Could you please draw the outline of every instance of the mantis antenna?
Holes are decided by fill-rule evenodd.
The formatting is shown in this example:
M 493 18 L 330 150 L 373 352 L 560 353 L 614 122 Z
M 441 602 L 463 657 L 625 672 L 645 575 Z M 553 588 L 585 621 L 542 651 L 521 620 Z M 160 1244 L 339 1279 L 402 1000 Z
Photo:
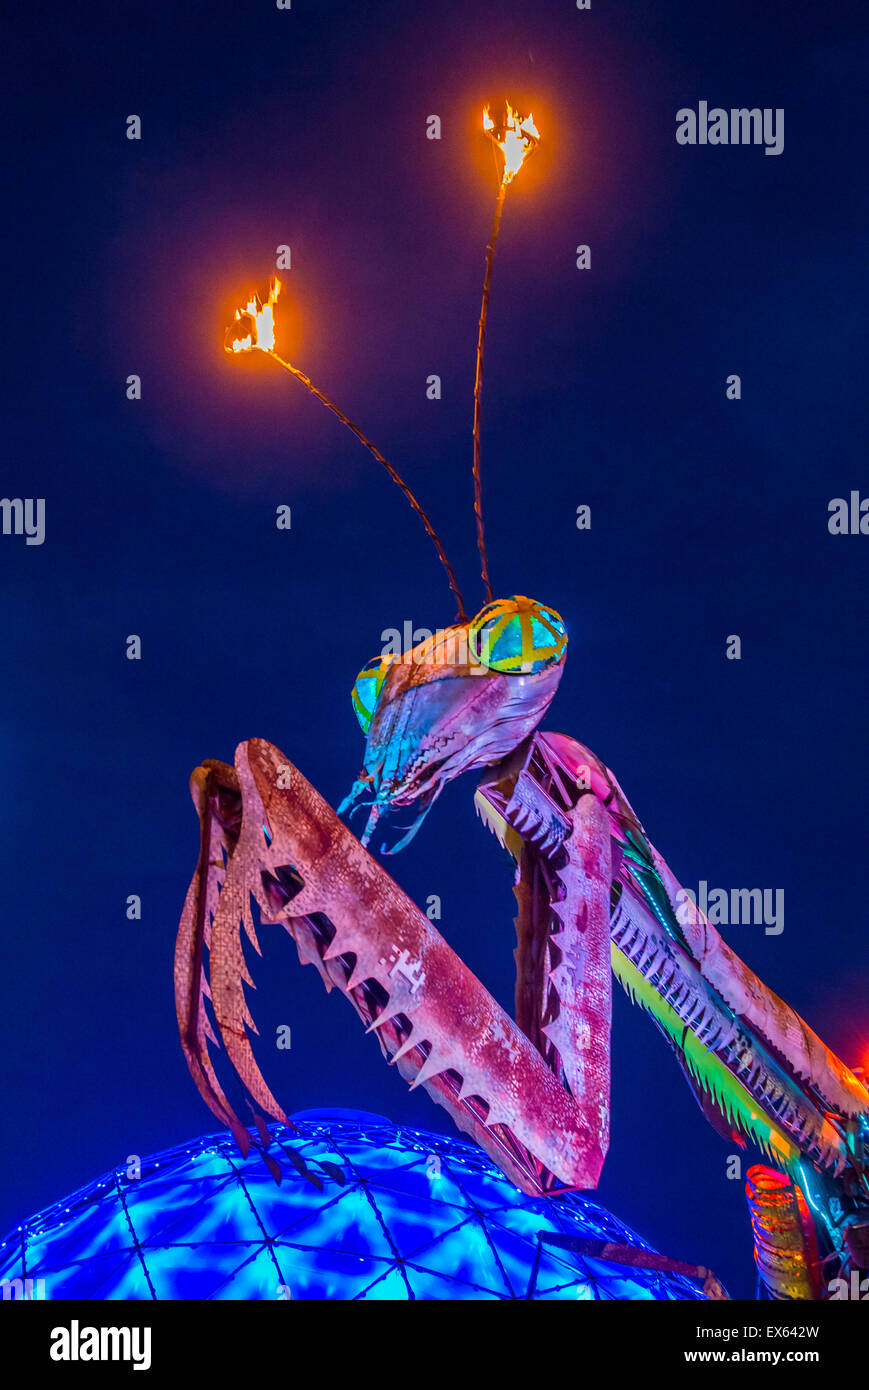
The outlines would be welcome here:
M 263 301 L 255 294 L 244 309 L 236 311 L 235 318 L 226 332 L 224 343 L 225 350 L 232 354 L 255 350 L 261 351 L 279 366 L 298 380 L 338 418 L 360 441 L 386 470 L 392 479 L 404 494 L 413 510 L 417 513 L 434 546 L 458 605 L 458 621 L 465 621 L 467 617 L 462 596 L 452 567 L 447 556 L 442 542 L 426 512 L 402 477 L 357 425 L 352 422 L 328 396 L 316 387 L 305 373 L 278 354 L 275 349 L 274 306 L 280 294 L 281 282 L 275 278 L 271 283 L 267 300 Z
M 489 575 L 482 510 L 480 430 L 483 362 L 493 263 L 507 188 L 521 168 L 526 157 L 539 144 L 539 135 L 531 115 L 522 118 L 506 101 L 504 113 L 499 122 L 492 119 L 488 105 L 483 112 L 483 130 L 503 157 L 504 162 L 497 196 L 492 230 L 486 253 L 486 264 L 478 332 L 474 396 L 473 455 L 474 510 L 483 584 L 487 603 L 493 599 L 493 593 Z

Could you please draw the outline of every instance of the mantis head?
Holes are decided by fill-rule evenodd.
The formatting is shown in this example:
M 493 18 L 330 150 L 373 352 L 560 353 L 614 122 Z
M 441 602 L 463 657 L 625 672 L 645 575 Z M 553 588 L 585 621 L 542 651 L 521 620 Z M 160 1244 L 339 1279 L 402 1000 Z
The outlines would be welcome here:
M 463 772 L 498 764 L 531 734 L 542 719 L 558 687 L 564 664 L 567 633 L 557 612 L 521 595 L 488 603 L 472 620 L 442 629 L 407 652 L 381 654 L 366 665 L 357 677 L 352 694 L 353 707 L 367 738 L 363 768 L 338 812 L 370 808 L 361 843 L 367 845 L 377 825 L 389 830 L 392 843 L 381 845 L 381 852 L 396 852 L 410 842 L 444 785 Z

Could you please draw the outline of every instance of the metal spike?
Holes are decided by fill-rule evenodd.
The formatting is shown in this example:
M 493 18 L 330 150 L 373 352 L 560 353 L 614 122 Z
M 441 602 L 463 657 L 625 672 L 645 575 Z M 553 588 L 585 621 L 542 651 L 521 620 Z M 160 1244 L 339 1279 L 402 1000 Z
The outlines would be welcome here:
M 420 1070 L 411 1082 L 409 1089 L 413 1090 L 448 1068 L 448 1062 L 436 1055 L 433 1048 Z
M 370 972 L 366 967 L 365 963 L 358 957 L 344 988 L 347 993 L 371 977 Z
M 336 930 L 335 935 L 322 953 L 321 957 L 325 962 L 345 953 L 348 948 L 346 942 L 339 941 L 340 932 Z
M 412 1027 L 410 1033 L 407 1038 L 393 1055 L 389 1059 L 389 1064 L 392 1065 L 398 1061 L 408 1053 L 418 1046 L 423 1039 L 418 1038 L 415 1034 L 416 1030 Z
M 394 1007 L 388 1005 L 365 1029 L 366 1034 L 378 1029 L 395 1016 L 396 1011 Z

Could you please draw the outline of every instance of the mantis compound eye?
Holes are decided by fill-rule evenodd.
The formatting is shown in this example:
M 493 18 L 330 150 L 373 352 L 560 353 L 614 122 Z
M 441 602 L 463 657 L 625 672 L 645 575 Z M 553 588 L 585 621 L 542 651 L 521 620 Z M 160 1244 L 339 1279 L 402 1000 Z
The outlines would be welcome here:
M 477 660 L 490 670 L 508 674 L 534 674 L 562 661 L 567 643 L 566 627 L 556 611 L 524 596 L 513 596 L 508 599 L 494 601 L 485 606 L 469 625 L 469 646 Z
M 392 654 L 378 654 L 366 663 L 354 682 L 351 694 L 351 700 L 355 714 L 364 734 L 368 734 L 369 729 L 379 695 L 385 679 L 387 669 L 394 658 Z

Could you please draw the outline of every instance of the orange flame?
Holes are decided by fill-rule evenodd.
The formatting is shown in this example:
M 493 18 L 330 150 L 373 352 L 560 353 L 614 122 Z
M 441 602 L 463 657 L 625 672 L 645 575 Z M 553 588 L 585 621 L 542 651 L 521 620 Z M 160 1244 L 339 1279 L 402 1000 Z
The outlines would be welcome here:
M 232 353 L 239 353 L 257 348 L 265 352 L 273 350 L 275 346 L 274 308 L 281 291 L 281 282 L 276 278 L 272 278 L 267 299 L 263 302 L 257 294 L 253 294 L 244 309 L 236 309 L 234 322 L 227 329 L 225 337 L 225 350 Z
M 506 101 L 503 121 L 497 126 L 490 114 L 490 109 L 487 105 L 483 111 L 483 128 L 501 152 L 505 160 L 501 183 L 509 184 L 520 170 L 528 154 L 535 148 L 540 138 L 531 114 L 524 118 Z

